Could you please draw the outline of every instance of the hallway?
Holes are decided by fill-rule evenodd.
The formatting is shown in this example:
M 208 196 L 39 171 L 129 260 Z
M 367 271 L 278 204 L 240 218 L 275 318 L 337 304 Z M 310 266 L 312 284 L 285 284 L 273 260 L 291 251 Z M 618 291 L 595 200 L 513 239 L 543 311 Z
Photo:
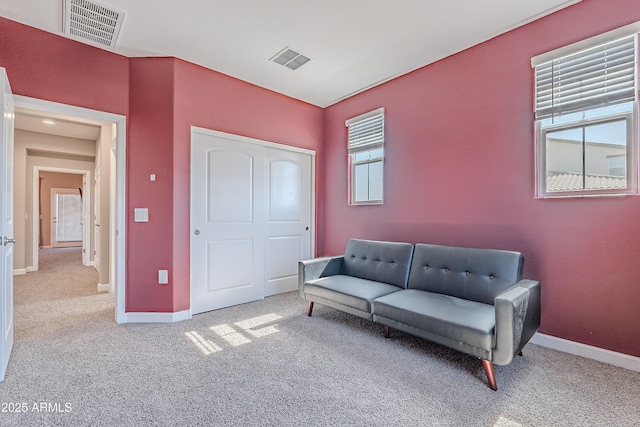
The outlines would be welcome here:
M 34 334 L 40 333 L 45 325 L 50 328 L 54 324 L 60 327 L 66 324 L 74 324 L 81 327 L 77 320 L 77 316 L 96 317 L 108 316 L 114 322 L 114 313 L 115 295 L 97 292 L 98 272 L 92 267 L 82 266 L 81 247 L 67 248 L 41 249 L 39 253 L 40 259 L 40 267 L 38 271 L 14 277 L 14 332 L 16 345 Z

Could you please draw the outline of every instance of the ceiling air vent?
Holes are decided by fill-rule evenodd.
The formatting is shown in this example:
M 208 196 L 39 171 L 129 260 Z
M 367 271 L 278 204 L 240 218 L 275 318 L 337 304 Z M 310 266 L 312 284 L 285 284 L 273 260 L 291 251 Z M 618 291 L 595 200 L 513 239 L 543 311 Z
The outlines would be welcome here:
M 292 70 L 296 70 L 297 69 L 311 60 L 311 58 L 288 46 L 287 46 L 269 60 L 284 66 Z
M 64 32 L 70 35 L 97 45 L 114 48 L 124 17 L 124 12 L 87 0 L 64 0 L 65 9 L 64 20 Z

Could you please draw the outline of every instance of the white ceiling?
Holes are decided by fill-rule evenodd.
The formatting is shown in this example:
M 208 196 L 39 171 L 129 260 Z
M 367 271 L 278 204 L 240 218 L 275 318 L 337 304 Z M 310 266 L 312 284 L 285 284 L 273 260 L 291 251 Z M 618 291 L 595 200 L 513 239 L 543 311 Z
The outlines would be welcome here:
M 38 111 L 26 109 L 18 109 L 17 107 L 16 112 L 14 126 L 17 129 L 65 137 L 82 139 L 93 142 L 96 142 L 101 131 L 101 126 L 97 123 L 92 123 L 85 120 L 81 121 L 61 115 L 47 114 L 46 115 Z
M 174 56 L 321 107 L 326 107 L 351 95 L 475 45 L 517 27 L 575 3 L 580 0 L 348 0 L 225 0 L 191 0 L 159 2 L 155 0 L 99 0 L 100 4 L 124 11 L 125 17 L 114 52 L 128 56 Z M 64 0 L 2 0 L 0 15 L 62 36 Z M 269 61 L 277 52 L 289 45 L 313 59 L 295 71 Z

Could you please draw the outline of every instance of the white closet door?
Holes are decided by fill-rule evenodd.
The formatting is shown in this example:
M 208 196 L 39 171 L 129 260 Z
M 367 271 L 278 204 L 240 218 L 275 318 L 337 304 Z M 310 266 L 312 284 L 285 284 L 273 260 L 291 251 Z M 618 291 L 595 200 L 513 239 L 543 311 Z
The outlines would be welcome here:
M 265 296 L 296 290 L 298 261 L 310 258 L 311 238 L 311 158 L 309 154 L 270 148 L 266 148 L 265 153 L 267 204 L 266 220 L 265 257 Z
M 277 148 L 274 144 L 255 142 L 246 138 L 204 130 L 192 132 L 191 198 L 191 310 L 193 314 L 260 299 L 266 296 L 297 289 L 297 262 L 311 257 L 312 155 L 297 151 Z
M 209 135 L 196 134 L 192 140 L 192 182 L 191 207 L 192 211 L 191 278 L 191 309 L 193 314 L 264 298 L 264 285 L 261 275 L 264 269 L 263 252 L 264 217 L 263 166 L 263 148 L 252 144 L 242 144 Z

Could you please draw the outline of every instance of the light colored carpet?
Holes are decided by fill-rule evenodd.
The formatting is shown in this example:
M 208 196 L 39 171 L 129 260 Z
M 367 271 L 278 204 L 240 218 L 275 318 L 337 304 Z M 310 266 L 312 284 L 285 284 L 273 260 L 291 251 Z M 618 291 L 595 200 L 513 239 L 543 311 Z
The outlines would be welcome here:
M 306 304 L 295 292 L 195 316 L 190 320 L 172 324 L 115 324 L 113 295 L 96 293 L 96 270 L 81 266 L 79 252 L 69 249 L 42 251 L 41 271 L 15 277 L 15 345 L 4 383 L 0 383 L 0 404 L 26 403 L 27 413 L 0 413 L 0 425 L 193 426 L 238 425 L 292 426 L 307 425 L 396 426 L 640 426 L 640 374 L 530 344 L 524 350 L 524 355 L 505 367 L 496 366 L 498 392 L 489 390 L 479 360 L 393 330 L 390 340 L 384 340 L 380 326 L 316 304 L 313 317 L 306 317 Z M 37 412 L 43 402 L 51 412 Z

